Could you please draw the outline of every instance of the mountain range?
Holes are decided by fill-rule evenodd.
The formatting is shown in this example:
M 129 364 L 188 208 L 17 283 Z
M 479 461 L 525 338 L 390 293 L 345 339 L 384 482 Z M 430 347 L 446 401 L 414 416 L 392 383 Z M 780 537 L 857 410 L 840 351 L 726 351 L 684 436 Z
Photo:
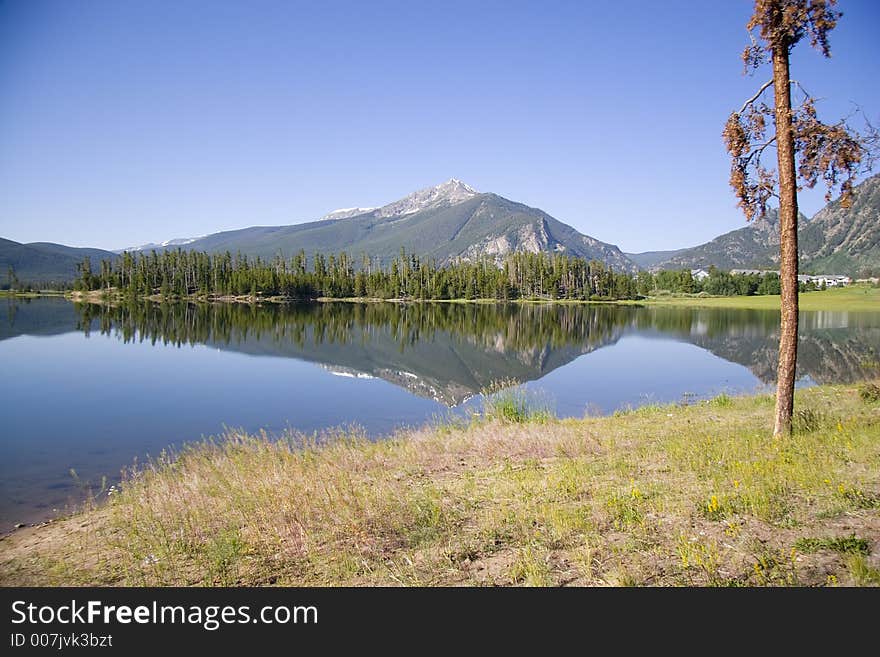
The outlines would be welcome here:
M 55 243 L 39 242 L 23 244 L 2 238 L 0 238 L 0 281 L 6 284 L 9 267 L 13 267 L 16 277 L 23 282 L 50 285 L 72 281 L 77 275 L 77 266 L 85 257 L 89 257 L 96 264 L 103 259 L 113 259 L 119 256 L 111 252 L 99 249 L 71 247 Z
M 306 223 L 278 226 L 257 226 L 190 238 L 179 238 L 126 249 L 132 251 L 175 249 L 239 253 L 268 259 L 280 254 L 288 258 L 303 249 L 307 254 L 348 252 L 357 258 L 363 254 L 386 264 L 404 248 L 408 252 L 432 259 L 439 264 L 489 256 L 499 261 L 507 254 L 517 252 L 551 252 L 598 260 L 619 271 L 674 269 L 706 267 L 771 269 L 778 266 L 778 219 L 774 210 L 744 226 L 698 246 L 670 251 L 623 253 L 618 247 L 582 233 L 540 210 L 491 193 L 482 193 L 454 178 L 436 186 L 425 188 L 379 208 L 367 207 L 343 208 Z M 805 272 L 854 275 L 863 272 L 880 272 L 880 174 L 857 185 L 848 208 L 837 198 L 811 218 L 800 216 L 801 269 Z M 43 242 L 23 244 L 0 238 L 0 278 L 12 265 L 19 280 L 38 283 L 60 283 L 76 277 L 76 264 L 88 255 L 94 262 L 117 258 L 119 253 L 97 249 L 84 249 Z
M 799 215 L 799 250 L 802 270 L 806 272 L 855 275 L 865 270 L 873 270 L 875 275 L 880 272 L 880 174 L 865 180 L 854 188 L 849 207 L 844 207 L 839 198 L 831 202 L 810 218 Z M 705 244 L 673 251 L 658 251 L 626 255 L 640 267 L 649 270 L 717 267 L 721 269 L 743 268 L 770 269 L 778 268 L 779 256 L 778 214 L 773 208 L 762 218 L 757 218 L 744 227 L 724 234 Z
M 317 252 L 327 254 L 345 251 L 357 256 L 366 254 L 381 262 L 388 262 L 399 254 L 401 248 L 443 264 L 459 259 L 474 259 L 484 256 L 502 257 L 512 252 L 559 252 L 605 262 L 619 270 L 635 271 L 638 267 L 615 246 L 585 235 L 538 209 L 489 193 L 481 193 L 459 180 L 453 178 L 439 185 L 421 190 L 379 208 L 353 208 L 334 211 L 315 221 L 287 226 L 254 227 L 217 233 L 188 242 L 183 248 L 211 252 L 239 252 L 268 259 L 280 253 L 289 258 L 301 249 L 310 254 Z

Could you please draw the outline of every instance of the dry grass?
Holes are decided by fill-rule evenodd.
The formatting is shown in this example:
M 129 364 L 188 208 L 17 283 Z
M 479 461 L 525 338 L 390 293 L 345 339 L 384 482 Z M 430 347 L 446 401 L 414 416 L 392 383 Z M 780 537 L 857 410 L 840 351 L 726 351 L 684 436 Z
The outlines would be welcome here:
M 529 421 L 475 420 L 466 426 L 427 428 L 377 443 L 356 435 L 327 435 L 319 444 L 291 436 L 282 441 L 237 434 L 190 449 L 130 477 L 106 504 L 46 526 L 19 531 L 0 541 L 0 582 L 7 585 L 397 585 L 781 585 L 874 584 L 880 581 L 880 407 L 852 386 L 814 388 L 798 392 L 798 409 L 814 411 L 811 422 L 788 440 L 773 440 L 769 435 L 771 397 L 725 397 L 691 406 L 649 407 L 604 418 Z M 840 550 L 839 545 L 859 545 L 859 550 Z

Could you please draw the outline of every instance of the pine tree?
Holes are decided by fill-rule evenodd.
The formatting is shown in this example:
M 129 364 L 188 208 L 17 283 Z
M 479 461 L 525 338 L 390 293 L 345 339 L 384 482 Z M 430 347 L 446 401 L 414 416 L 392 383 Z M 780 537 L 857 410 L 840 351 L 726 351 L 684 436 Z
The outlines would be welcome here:
M 817 119 L 816 102 L 790 74 L 790 55 L 793 48 L 807 35 L 812 46 L 826 57 L 830 56 L 829 35 L 842 15 L 834 9 L 837 0 L 755 0 L 754 11 L 746 29 L 759 32 L 742 54 L 746 70 L 757 70 L 769 61 L 772 66 L 772 77 L 728 119 L 722 135 L 732 159 L 730 182 L 748 221 L 765 214 L 771 197 L 779 198 L 781 323 L 774 436 L 791 433 L 797 352 L 798 294 L 797 190 L 799 183 L 811 188 L 821 179 L 827 183 L 829 200 L 835 187 L 840 186 L 844 203 L 848 202 L 854 179 L 866 154 L 866 141 L 858 137 L 843 121 L 828 126 Z M 776 148 L 776 168 L 762 164 L 762 156 L 767 148 Z M 803 98 L 799 106 L 792 105 L 792 86 L 797 87 Z M 773 90 L 773 108 L 760 99 L 770 86 Z M 768 120 L 774 123 L 774 135 L 768 136 Z

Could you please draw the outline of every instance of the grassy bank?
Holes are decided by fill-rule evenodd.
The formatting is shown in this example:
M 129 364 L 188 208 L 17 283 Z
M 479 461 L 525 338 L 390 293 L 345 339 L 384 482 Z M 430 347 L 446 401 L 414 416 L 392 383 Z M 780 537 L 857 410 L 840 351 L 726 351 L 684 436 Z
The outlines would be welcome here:
M 716 297 L 693 295 L 661 295 L 635 301 L 587 301 L 556 299 L 515 299 L 509 303 L 536 304 L 556 303 L 561 304 L 586 304 L 663 305 L 744 309 L 779 309 L 780 299 L 778 295 Z M 880 311 L 880 288 L 863 285 L 855 285 L 850 287 L 800 293 L 800 310 L 815 311 L 821 310 L 836 311 Z M 367 297 L 339 298 L 322 297 L 308 300 L 277 296 L 243 295 L 192 295 L 179 300 L 198 302 L 253 303 L 290 303 L 298 301 L 369 303 L 421 303 L 482 304 L 507 303 L 494 299 L 436 299 L 430 300 L 408 299 L 386 299 Z M 66 296 L 75 301 L 87 301 L 95 303 L 110 301 L 120 301 L 125 297 L 116 291 L 97 290 L 89 292 L 67 292 Z M 165 300 L 160 294 L 142 298 L 160 303 Z M 36 293 L 27 296 L 41 296 Z
M 770 439 L 772 397 L 719 398 L 689 406 L 648 407 L 608 417 L 562 420 L 531 412 L 515 399 L 501 399 L 486 415 L 461 426 L 429 427 L 375 443 L 348 432 L 297 448 L 290 442 L 236 434 L 185 450 L 175 461 L 160 461 L 106 494 L 107 504 L 47 525 L 20 530 L 0 540 L 0 584 L 253 585 L 286 584 L 345 585 L 561 585 L 820 585 L 880 583 L 880 389 L 840 385 L 798 391 L 798 432 L 787 440 Z
M 353 303 L 422 303 L 477 304 L 515 303 L 520 304 L 591 304 L 658 305 L 747 309 L 778 309 L 780 304 L 779 295 L 717 297 L 693 295 L 672 295 L 652 296 L 638 300 L 608 301 L 590 301 L 559 299 L 516 299 L 507 302 L 495 299 L 390 299 L 367 297 L 298 299 L 278 296 L 244 295 L 192 295 L 187 297 L 170 299 L 175 301 L 237 303 L 278 303 L 285 304 L 299 301 Z M 877 311 L 880 307 L 880 288 L 864 286 L 801 293 L 800 298 L 800 309 L 810 311 L 824 310 L 835 311 Z M 126 297 L 114 291 L 69 292 L 64 295 L 74 301 L 85 301 L 96 303 L 121 301 Z M 157 302 L 167 301 L 160 295 L 153 295 L 142 299 Z M 57 296 L 63 293 L 31 293 L 23 296 Z
M 880 288 L 863 285 L 855 285 L 842 288 L 832 288 L 824 291 L 804 292 L 799 295 L 799 305 L 801 310 L 812 311 L 880 311 Z M 780 309 L 780 297 L 776 295 L 717 297 L 679 296 L 656 296 L 642 301 L 622 303 L 730 308 L 751 309 Z

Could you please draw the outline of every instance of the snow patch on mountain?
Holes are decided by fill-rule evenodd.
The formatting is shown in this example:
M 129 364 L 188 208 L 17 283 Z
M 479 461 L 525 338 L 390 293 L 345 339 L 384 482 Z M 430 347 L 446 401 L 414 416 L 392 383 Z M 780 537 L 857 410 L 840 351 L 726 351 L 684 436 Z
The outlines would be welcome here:
M 370 212 L 376 209 L 375 207 L 366 207 L 364 208 L 358 207 L 352 208 L 341 208 L 328 213 L 320 218 L 320 220 L 336 220 L 349 218 Z
M 204 235 L 190 238 L 177 238 L 158 243 L 149 243 L 138 246 L 129 247 L 124 249 L 115 250 L 114 253 L 122 253 L 126 251 L 131 252 L 140 252 L 154 250 L 165 249 L 170 247 L 181 246 L 194 242 L 206 236 Z

